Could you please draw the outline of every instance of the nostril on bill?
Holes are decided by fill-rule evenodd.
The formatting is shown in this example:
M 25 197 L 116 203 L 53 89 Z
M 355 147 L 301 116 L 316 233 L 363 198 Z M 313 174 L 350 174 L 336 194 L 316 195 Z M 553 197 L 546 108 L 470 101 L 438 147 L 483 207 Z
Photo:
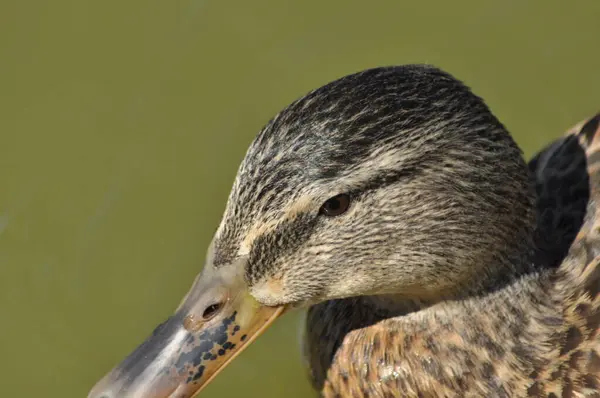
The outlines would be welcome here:
M 210 305 L 203 311 L 202 317 L 204 321 L 207 321 L 211 319 L 215 316 L 221 311 L 225 304 L 221 302 L 217 302 Z

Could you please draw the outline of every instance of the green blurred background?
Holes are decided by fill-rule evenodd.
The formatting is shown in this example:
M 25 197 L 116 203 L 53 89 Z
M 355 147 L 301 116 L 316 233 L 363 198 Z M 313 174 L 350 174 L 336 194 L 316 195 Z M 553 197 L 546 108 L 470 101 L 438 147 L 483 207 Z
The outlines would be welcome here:
M 528 156 L 567 128 L 600 108 L 599 1 L 519 1 L 327 1 L 103 0 L 1 0 L 0 7 L 0 384 L 2 396 L 84 397 L 92 384 L 134 347 L 176 307 L 202 265 L 205 250 L 216 227 L 238 165 L 250 141 L 266 121 L 294 98 L 335 78 L 367 67 L 415 62 L 436 64 L 461 78 L 483 97 L 516 137 Z M 304 397 L 310 394 L 298 353 L 298 314 L 290 314 L 267 332 L 207 388 L 202 396 Z

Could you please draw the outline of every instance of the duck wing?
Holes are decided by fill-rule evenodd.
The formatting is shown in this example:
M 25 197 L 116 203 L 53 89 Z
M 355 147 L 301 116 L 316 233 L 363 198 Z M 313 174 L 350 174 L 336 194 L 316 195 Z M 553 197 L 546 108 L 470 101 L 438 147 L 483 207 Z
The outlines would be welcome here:
M 600 202 L 600 113 L 594 117 L 574 127 L 570 133 L 585 151 L 589 188 L 589 199 L 583 223 L 576 235 L 566 258 L 561 263 L 554 277 L 553 296 L 562 301 L 565 324 L 562 341 L 558 345 L 558 358 L 538 377 L 545 382 L 539 383 L 540 391 L 559 393 L 564 396 L 600 397 L 600 235 L 600 214 L 599 210 Z
M 543 267 L 556 267 L 561 264 L 583 224 L 592 188 L 600 186 L 598 167 L 600 160 L 598 133 L 600 114 L 574 126 L 564 136 L 550 144 L 531 159 L 529 165 L 537 196 L 536 264 Z

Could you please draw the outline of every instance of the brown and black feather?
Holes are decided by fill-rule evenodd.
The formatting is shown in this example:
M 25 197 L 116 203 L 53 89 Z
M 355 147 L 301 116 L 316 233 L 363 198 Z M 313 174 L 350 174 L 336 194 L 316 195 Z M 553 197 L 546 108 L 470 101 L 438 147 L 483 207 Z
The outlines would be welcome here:
M 330 301 L 313 306 L 308 311 L 304 350 L 314 385 L 326 397 L 482 397 L 600 397 L 600 222 L 597 211 L 600 189 L 600 131 L 598 115 L 577 126 L 532 159 L 529 166 L 535 182 L 537 216 L 535 259 L 538 270 L 486 297 L 438 304 L 416 312 L 410 304 L 387 311 L 375 300 L 364 297 Z

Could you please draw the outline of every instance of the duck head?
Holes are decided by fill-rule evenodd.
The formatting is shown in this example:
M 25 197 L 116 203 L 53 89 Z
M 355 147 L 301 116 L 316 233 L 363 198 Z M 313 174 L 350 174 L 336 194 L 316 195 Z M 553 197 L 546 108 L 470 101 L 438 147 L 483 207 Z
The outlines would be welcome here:
M 266 125 L 253 142 L 240 166 L 221 222 L 209 248 L 203 269 L 173 316 L 155 330 L 151 336 L 94 387 L 88 398 L 143 397 L 192 397 L 288 308 L 305 306 L 331 299 L 368 295 L 391 294 L 401 298 L 431 302 L 473 294 L 491 285 L 501 275 L 514 275 L 529 252 L 534 225 L 533 198 L 528 172 L 517 145 L 479 97 L 453 77 L 431 66 L 411 65 L 372 69 L 346 76 L 311 92 L 289 105 Z

